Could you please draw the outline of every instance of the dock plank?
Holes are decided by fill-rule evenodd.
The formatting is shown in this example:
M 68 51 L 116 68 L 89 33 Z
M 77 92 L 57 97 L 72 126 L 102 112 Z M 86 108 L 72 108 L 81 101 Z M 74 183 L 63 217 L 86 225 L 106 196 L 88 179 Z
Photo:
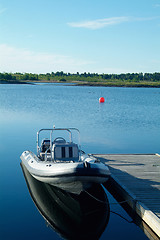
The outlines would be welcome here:
M 117 188 L 117 189 L 124 199 L 128 200 L 128 204 L 132 207 L 145 223 L 151 228 L 153 232 L 155 232 L 158 237 L 160 237 L 160 154 L 119 154 L 121 155 L 115 154 L 94 154 L 94 156 L 100 159 L 104 163 L 108 165 L 111 172 L 111 179 L 114 184 L 112 185 Z

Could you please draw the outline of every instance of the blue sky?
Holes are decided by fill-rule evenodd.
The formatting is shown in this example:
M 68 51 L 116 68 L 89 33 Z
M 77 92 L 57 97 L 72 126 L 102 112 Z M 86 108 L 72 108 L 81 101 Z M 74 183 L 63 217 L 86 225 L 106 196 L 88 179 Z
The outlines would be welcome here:
M 43 0 L 0 0 L 0 72 L 24 72 L 43 73 L 61 71 L 74 73 L 79 72 L 116 73 L 139 72 L 160 72 L 160 0 L 135 0 L 133 1 L 123 0 Z

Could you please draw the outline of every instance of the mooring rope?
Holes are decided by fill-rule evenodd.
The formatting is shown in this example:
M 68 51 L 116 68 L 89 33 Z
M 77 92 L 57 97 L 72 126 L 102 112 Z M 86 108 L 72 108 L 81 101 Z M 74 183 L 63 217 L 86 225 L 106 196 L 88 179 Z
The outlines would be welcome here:
M 108 203 L 101 200 L 97 198 L 85 190 L 84 192 L 86 193 L 92 198 L 99 202 L 107 205 Z M 133 223 L 133 219 L 132 221 L 130 221 L 126 218 L 124 217 L 120 214 L 113 211 L 109 211 L 114 214 L 115 214 L 125 220 L 129 223 Z M 124 203 L 128 201 L 129 201 L 131 200 L 127 200 L 125 201 L 114 203 L 110 203 L 109 201 L 109 205 L 119 204 Z

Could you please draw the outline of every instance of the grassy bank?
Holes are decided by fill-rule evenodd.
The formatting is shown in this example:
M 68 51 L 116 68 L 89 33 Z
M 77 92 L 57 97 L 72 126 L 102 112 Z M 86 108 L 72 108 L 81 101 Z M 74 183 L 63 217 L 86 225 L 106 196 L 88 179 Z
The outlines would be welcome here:
M 121 81 L 117 82 L 111 81 L 113 82 L 91 82 L 93 83 L 89 82 L 80 82 L 75 85 L 84 86 L 95 86 L 112 87 L 143 87 L 150 88 L 148 87 L 155 88 L 160 88 L 160 82 L 123 82 Z

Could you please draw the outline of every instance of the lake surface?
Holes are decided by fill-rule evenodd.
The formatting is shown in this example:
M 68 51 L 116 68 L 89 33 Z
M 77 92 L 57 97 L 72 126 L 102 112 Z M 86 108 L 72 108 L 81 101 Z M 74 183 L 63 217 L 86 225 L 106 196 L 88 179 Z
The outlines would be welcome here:
M 25 150 L 30 150 L 36 152 L 36 132 L 41 128 L 52 128 L 53 124 L 57 127 L 75 127 L 79 129 L 81 133 L 81 146 L 84 151 L 88 153 L 160 153 L 160 89 L 148 88 L 125 88 L 85 87 L 51 84 L 21 85 L 5 85 L 0 85 L 0 159 L 1 163 L 0 174 L 0 236 L 1 239 L 38 239 L 62 239 L 59 235 L 45 225 L 45 221 L 38 211 L 30 196 L 20 165 L 20 155 Z M 108 224 L 100 239 L 147 239 L 142 230 L 133 223 L 129 223 L 112 212 L 116 212 L 131 221 L 131 219 L 124 210 L 120 207 L 112 196 L 107 192 L 111 211 Z M 99 103 L 98 99 L 103 96 L 105 99 L 105 103 Z

